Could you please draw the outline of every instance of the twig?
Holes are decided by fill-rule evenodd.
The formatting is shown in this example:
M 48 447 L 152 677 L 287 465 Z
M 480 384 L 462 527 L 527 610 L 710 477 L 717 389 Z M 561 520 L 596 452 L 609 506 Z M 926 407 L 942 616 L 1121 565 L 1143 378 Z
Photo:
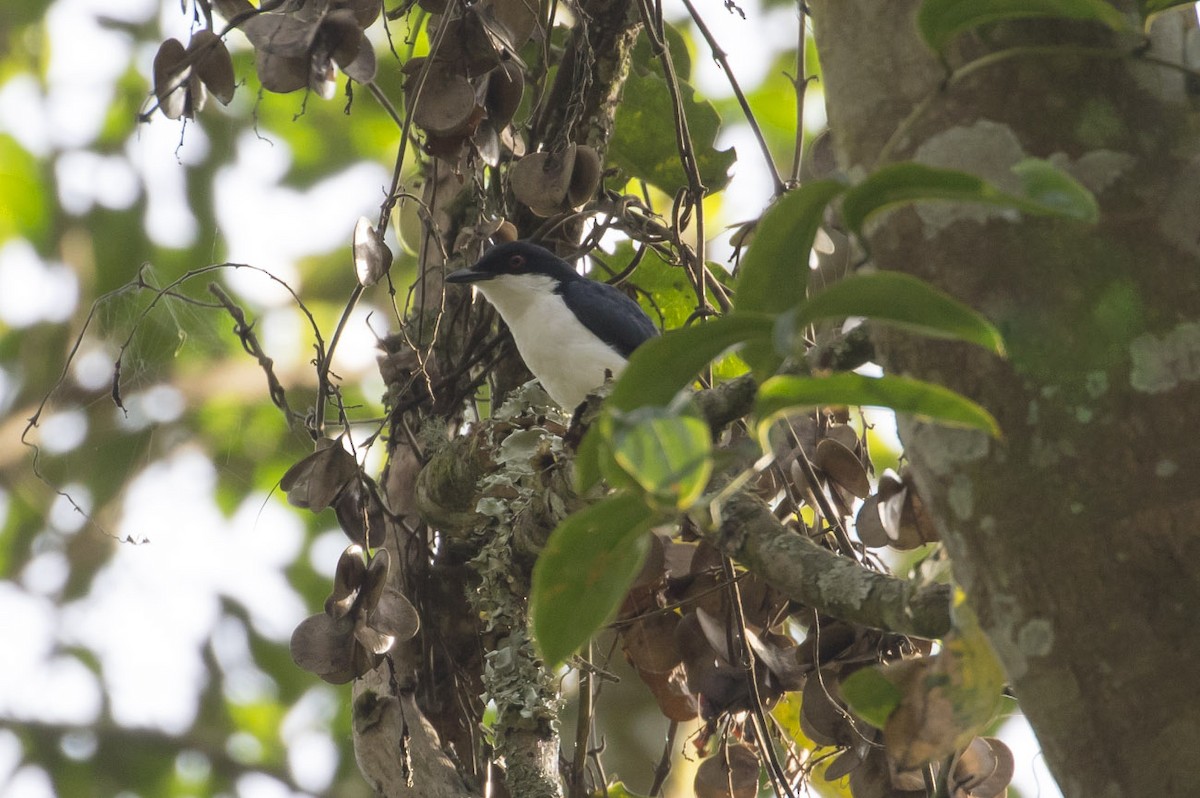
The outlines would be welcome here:
M 688 180 L 689 205 L 696 211 L 696 245 L 694 257 L 685 259 L 691 261 L 689 272 L 697 295 L 698 309 L 702 310 L 708 308 L 706 284 L 710 278 L 706 269 L 705 248 L 705 234 L 703 200 L 706 191 L 699 174 L 699 169 L 693 146 L 678 79 L 665 37 L 662 32 L 661 5 L 652 11 L 647 0 L 639 0 L 639 7 L 651 44 L 651 48 L 662 64 L 666 84 L 671 98 L 677 145 L 683 168 Z M 677 224 L 674 229 L 675 237 L 679 236 L 680 229 Z M 685 251 L 685 247 L 679 242 L 680 251 Z
M 236 322 L 234 330 L 246 352 L 255 357 L 268 382 L 269 395 L 273 403 L 284 413 L 289 425 L 294 428 L 298 422 L 303 422 L 303 416 L 294 412 L 287 402 L 285 390 L 275 374 L 273 359 L 266 355 L 259 342 L 251 324 L 247 322 L 243 309 L 232 300 L 218 283 L 209 283 L 208 289 L 226 309 Z
M 847 556 L 857 559 L 857 553 L 845 529 L 840 520 L 839 514 L 834 510 L 818 480 L 814 466 L 801 446 L 796 446 L 796 460 L 801 470 L 820 511 L 828 524 L 833 531 L 839 547 Z
M 792 81 L 796 95 L 796 127 L 794 153 L 791 175 L 792 182 L 797 183 L 800 179 L 803 157 L 805 102 L 808 79 L 806 72 L 807 10 L 803 1 L 798 4 L 799 22 L 796 67 L 796 75 Z
M 757 141 L 773 180 L 775 197 L 783 193 L 786 187 L 778 171 L 765 138 L 754 114 L 750 108 L 748 101 L 728 62 L 726 53 L 720 46 L 690 0 L 682 0 L 690 15 L 708 44 L 714 59 L 718 62 L 725 74 L 747 121 Z M 804 15 L 801 11 L 800 23 L 802 48 L 803 44 Z M 800 128 L 797 135 L 803 135 Z M 802 50 L 800 60 L 804 59 Z
M 795 798 L 782 767 L 772 745 L 757 679 L 757 671 L 754 654 L 745 635 L 746 623 L 739 582 L 735 577 L 732 560 L 726 555 L 722 560 L 722 570 L 729 588 L 729 595 L 734 614 L 732 633 L 738 656 L 745 671 L 749 686 L 751 702 L 751 713 L 759 744 L 759 749 L 767 764 L 768 776 L 774 787 L 777 795 L 784 795 L 788 798 Z
M 671 770 L 671 759 L 679 723 L 673 719 L 669 724 L 662 754 L 654 772 L 654 780 L 649 792 L 650 798 L 656 798 L 660 793 Z
M 325 410 L 327 401 L 333 392 L 330 377 L 330 366 L 336 349 L 350 316 L 364 292 L 364 286 L 360 283 L 356 283 L 340 317 L 328 347 L 323 357 L 319 357 L 317 362 L 318 396 L 315 411 L 314 428 L 318 435 L 324 434 Z
M 587 794 L 584 775 L 588 753 L 590 732 L 594 710 L 593 681 L 592 669 L 582 668 L 579 672 L 579 708 L 576 726 L 575 745 L 570 776 L 569 794 L 570 798 L 584 798 Z M 592 654 L 592 644 L 589 639 L 584 657 L 590 661 Z

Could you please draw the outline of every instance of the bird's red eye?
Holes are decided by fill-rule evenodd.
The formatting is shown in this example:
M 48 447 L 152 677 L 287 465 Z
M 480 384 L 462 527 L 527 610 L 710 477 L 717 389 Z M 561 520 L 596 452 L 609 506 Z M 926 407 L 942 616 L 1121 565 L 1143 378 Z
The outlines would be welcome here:
M 517 271 L 524 267 L 525 263 L 525 257 L 519 254 L 510 256 L 508 263 L 508 267 L 510 271 Z

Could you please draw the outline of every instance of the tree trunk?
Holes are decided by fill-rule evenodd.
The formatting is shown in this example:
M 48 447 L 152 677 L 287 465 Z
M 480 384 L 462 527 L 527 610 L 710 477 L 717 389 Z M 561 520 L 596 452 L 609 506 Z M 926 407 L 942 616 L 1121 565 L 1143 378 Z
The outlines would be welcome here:
M 1006 362 L 965 346 L 929 342 L 895 332 L 876 336 L 884 367 L 948 385 L 985 404 L 1002 424 L 1004 440 L 903 421 L 901 430 L 924 497 L 934 508 L 957 573 L 1044 748 L 1047 762 L 1067 797 L 1194 795 L 1200 776 L 1200 691 L 1195 688 L 1200 639 L 1194 623 L 1200 588 L 1195 562 L 1200 555 L 1200 456 L 1193 432 L 1200 391 L 1200 141 L 1195 132 L 1195 79 L 1161 62 L 1182 62 L 1189 11 L 1169 12 L 1156 19 L 1149 59 L 1134 43 L 1089 24 L 1038 21 L 991 26 L 983 36 L 962 36 L 950 58 L 952 68 L 990 54 L 989 60 L 950 77 L 916 35 L 913 0 L 883 4 L 863 0 L 812 0 L 832 130 L 843 166 L 857 177 L 888 161 L 910 159 L 974 173 L 1003 187 L 1020 188 L 1010 166 L 1026 158 L 1051 159 L 1093 190 L 1103 211 L 1099 225 L 1036 219 L 979 207 L 929 203 L 889 213 L 870 233 L 871 255 L 877 267 L 916 273 L 986 314 L 1005 334 L 1011 352 Z
M 421 275 L 404 332 L 387 341 L 383 370 L 393 411 L 384 487 L 388 506 L 399 519 L 389 525 L 387 544 L 400 566 L 392 575 L 397 587 L 414 601 L 422 622 L 419 636 L 395 648 L 387 662 L 355 684 L 355 749 L 360 768 L 377 793 L 388 796 L 444 798 L 488 794 L 527 797 L 562 795 L 559 730 L 551 717 L 557 706 L 555 674 L 536 661 L 523 625 L 530 560 L 508 550 L 511 532 L 501 540 L 475 511 L 477 480 L 498 467 L 492 456 L 490 425 L 483 420 L 470 438 L 447 432 L 458 426 L 464 401 L 474 391 L 470 369 L 486 364 L 492 325 L 490 312 L 463 290 L 445 292 L 441 277 L 446 267 L 468 265 L 491 233 L 486 221 L 507 217 L 525 238 L 543 223 L 522 206 L 478 188 L 499 178 L 496 171 L 486 177 L 480 158 L 465 158 L 453 166 L 431 158 L 425 165 L 423 203 L 436 223 L 427 232 L 420 256 Z M 527 138 L 530 151 L 550 150 L 567 142 L 588 143 L 603 158 L 640 23 L 636 5 L 626 0 L 586 0 L 571 9 L 577 18 L 546 100 L 542 98 Z M 506 356 L 490 364 L 493 409 L 530 376 L 510 343 L 502 342 L 493 350 Z M 487 700 L 498 707 L 488 743 L 480 733 Z M 490 544 L 501 548 L 481 563 L 477 555 Z M 539 535 L 544 539 L 558 518 L 546 518 Z M 557 237 L 569 237 L 580 225 L 567 223 Z M 457 453 L 458 458 L 435 457 L 443 448 Z M 430 460 L 442 464 L 419 479 Z M 521 688 L 498 694 L 516 680 Z

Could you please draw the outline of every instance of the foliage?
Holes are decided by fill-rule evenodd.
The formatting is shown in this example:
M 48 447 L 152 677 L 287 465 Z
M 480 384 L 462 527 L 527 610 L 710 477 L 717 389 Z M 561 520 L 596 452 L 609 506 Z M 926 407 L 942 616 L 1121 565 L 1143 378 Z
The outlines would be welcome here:
M 92 601 L 141 533 L 129 531 L 140 495 L 133 486 L 195 445 L 207 455 L 208 499 L 220 521 L 252 515 L 276 486 L 308 514 L 279 551 L 253 553 L 272 566 L 258 576 L 297 603 L 286 632 L 234 586 L 216 587 L 214 619 L 199 637 L 207 680 L 180 728 L 158 728 L 140 748 L 114 745 L 134 731 L 108 708 L 58 724 L 36 716 L 16 738 L 29 761 L 66 794 L 87 762 L 98 789 L 134 782 L 147 792 L 225 793 L 260 777 L 318 793 L 367 794 L 347 749 L 324 776 L 304 777 L 292 724 L 309 722 L 324 741 L 350 739 L 351 701 L 314 684 L 294 663 L 337 685 L 407 662 L 415 675 L 462 699 L 443 728 L 462 763 L 515 757 L 522 733 L 549 734 L 555 704 L 502 679 L 515 659 L 528 658 L 525 606 L 541 655 L 540 691 L 563 661 L 577 667 L 587 708 L 607 660 L 583 661 L 589 640 L 607 626 L 668 723 L 699 721 L 697 795 L 789 794 L 822 773 L 857 795 L 904 794 L 928 773 L 992 796 L 1004 791 L 1013 764 L 1002 743 L 983 736 L 1004 682 L 976 624 L 962 610 L 934 653 L 929 641 L 799 604 L 729 556 L 728 517 L 739 495 L 768 503 L 778 526 L 871 577 L 888 577 L 877 551 L 936 544 L 936 533 L 908 472 L 875 474 L 855 408 L 874 405 L 999 437 L 1003 432 L 984 406 L 945 388 L 900 375 L 864 376 L 854 358 L 815 363 L 813 339 L 849 340 L 858 321 L 977 347 L 979 358 L 1005 356 L 1001 335 L 982 314 L 914 277 L 865 269 L 828 272 L 828 263 L 860 262 L 878 215 L 918 202 L 983 203 L 1011 210 L 1013 225 L 1038 216 L 1094 225 L 1099 210 L 1089 191 L 1050 162 L 1030 159 L 1014 168 L 1021 192 L 1004 191 L 975 175 L 908 162 L 887 164 L 854 181 L 838 173 L 789 184 L 739 237 L 733 278 L 706 257 L 711 217 L 737 217 L 719 203 L 733 166 L 754 148 L 716 149 L 733 103 L 711 100 L 692 82 L 690 49 L 716 49 L 707 29 L 668 25 L 643 3 L 641 38 L 625 16 L 592 19 L 507 0 L 386 6 L 367 0 L 252 5 L 244 0 L 196 0 L 175 39 L 144 18 L 105 23 L 159 49 L 141 65 L 127 47 L 112 106 L 88 141 L 38 150 L 31 138 L 0 134 L 0 243 L 5 259 L 68 260 L 91 304 L 0 327 L 8 415 L 38 447 L 32 474 L 6 454 L 5 571 L 30 581 L 48 551 L 65 574 L 44 593 L 8 585 L 53 608 Z M 670 329 L 635 352 L 602 407 L 570 419 L 521 403 L 523 374 L 485 308 L 440 285 L 446 267 L 472 261 L 489 242 L 536 235 L 562 250 L 611 244 L 613 271 Z M 134 199 L 107 197 L 99 186 L 67 208 L 72 154 L 98 174 L 146 129 L 160 131 L 171 118 L 192 235 L 141 232 L 156 211 L 153 176 L 135 177 Z M 1052 15 L 1127 31 L 1127 21 L 1104 2 L 924 2 L 916 25 L 930 48 L 942 54 L 957 36 L 997 22 Z M 295 248 L 270 226 L 295 204 L 337 203 L 332 174 L 364 160 L 386 184 L 356 185 L 357 206 L 330 242 Z M 221 185 L 231 167 L 252 171 L 254 133 L 269 138 L 294 161 L 283 179 L 305 189 L 250 208 Z M 94 644 L 54 639 L 55 663 L 80 670 L 93 689 L 115 664 Z M 214 259 L 249 257 L 223 237 L 241 224 L 286 253 L 273 264 Z M 30 58 L 38 20 L 19 18 L 5 68 Z M 383 320 L 378 343 L 383 384 L 374 376 L 366 316 Z M 568 779 L 576 795 L 602 786 L 578 759 Z M 71 754 L 70 738 L 90 724 L 110 734 Z M 711 404 L 740 385 L 749 397 L 722 415 Z M 56 442 L 54 422 L 82 424 L 85 433 Z M 314 719 L 291 720 L 308 699 L 327 702 Z M 591 719 L 583 710 L 576 742 L 588 752 Z M 819 237 L 833 233 L 835 257 L 813 253 Z M 505 546 L 479 541 L 502 518 Z M 750 374 L 727 379 L 731 351 Z M 758 141 L 774 175 L 779 147 Z M 809 52 L 779 54 L 808 70 Z M 479 734 L 488 700 L 498 721 Z M 222 654 L 221 628 L 242 648 Z M 791 706 L 795 722 L 767 722 Z M 612 34 L 608 52 L 587 37 Z M 239 691 L 236 669 L 257 686 Z

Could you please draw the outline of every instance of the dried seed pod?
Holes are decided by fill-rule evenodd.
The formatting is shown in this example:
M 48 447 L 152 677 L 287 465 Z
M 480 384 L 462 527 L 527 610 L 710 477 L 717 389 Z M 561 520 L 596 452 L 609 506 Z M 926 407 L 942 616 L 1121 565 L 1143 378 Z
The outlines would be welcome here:
M 698 714 L 698 699 L 688 689 L 685 675 L 682 667 L 677 667 L 667 672 L 658 672 L 637 670 L 639 676 L 649 688 L 656 701 L 662 714 L 670 720 L 681 722 L 686 722 L 695 719 Z
M 359 282 L 364 287 L 374 285 L 389 271 L 393 260 L 392 253 L 366 217 L 360 217 L 354 229 L 352 249 L 356 274 Z
M 326 14 L 319 27 L 319 35 L 322 44 L 334 62 L 344 69 L 358 58 L 364 45 L 369 48 L 370 44 L 366 40 L 354 14 L 350 9 L 336 9 Z
M 513 125 L 509 124 L 500 131 L 500 137 L 501 145 L 511 153 L 515 159 L 520 159 L 526 156 L 527 149 L 525 141 L 521 133 Z
M 675 641 L 675 631 L 679 624 L 680 618 L 675 612 L 650 612 L 622 628 L 621 639 L 622 648 L 628 660 L 640 671 L 663 673 L 670 671 L 682 662 L 682 656 Z
M 475 90 L 466 77 L 452 70 L 443 64 L 436 62 L 428 66 L 423 83 L 419 79 L 419 72 L 413 73 L 405 85 L 406 98 L 413 111 L 413 123 L 433 137 L 446 138 L 468 135 L 475 129 L 471 122 L 477 111 Z M 419 91 L 419 96 L 413 95 Z
M 223 41 L 215 34 L 208 30 L 201 30 L 194 35 L 188 46 L 188 53 L 197 53 L 194 68 L 195 73 L 216 99 L 225 106 L 232 100 L 236 87 L 234 71 L 231 57 Z
M 502 61 L 501 52 L 493 38 L 486 29 L 481 17 L 483 2 L 466 7 L 455 16 L 444 15 L 430 21 L 428 34 L 431 41 L 436 40 L 442 27 L 447 26 L 436 56 L 437 61 L 448 66 L 466 77 L 475 78 L 484 75 L 499 65 Z
M 485 104 L 490 119 L 498 130 L 504 128 L 512 119 L 520 104 L 524 89 L 524 72 L 518 63 L 506 61 L 487 75 Z
M 507 220 L 503 220 L 501 224 L 494 233 L 493 237 L 497 243 L 509 243 L 518 239 L 518 231 L 514 224 Z
M 834 482 L 844 488 L 854 496 L 861 499 L 867 497 L 870 492 L 870 482 L 865 468 L 853 450 L 839 441 L 830 437 L 821 440 L 817 446 L 813 463 L 819 468 Z
M 190 68 L 181 66 L 187 58 L 187 51 L 179 40 L 171 38 L 161 44 L 154 58 L 153 67 L 154 90 L 161 110 L 169 119 L 177 119 L 184 115 L 187 104 L 187 87 L 190 77 Z
M 291 467 L 283 476 L 280 483 L 287 496 L 288 501 L 295 506 L 319 512 L 331 505 L 358 473 L 358 466 L 353 456 L 335 440 L 323 438 L 316 442 L 315 451 Z
M 602 171 L 602 165 L 598 154 L 595 149 L 587 145 L 579 145 L 576 149 L 576 154 L 568 191 L 569 206 L 577 210 L 593 197 L 599 185 Z
M 493 168 L 499 165 L 501 159 L 502 151 L 499 135 L 490 119 L 484 119 L 479 125 L 470 140 L 477 154 L 482 161 Z
M 757 755 L 750 747 L 740 744 L 734 744 L 726 747 L 704 760 L 698 767 L 694 781 L 695 798 L 754 798 L 758 794 L 759 762 Z
M 530 38 L 537 26 L 539 18 L 539 5 L 533 0 L 486 0 L 480 3 L 479 18 L 494 45 L 504 53 L 514 56 Z
M 1012 753 L 1005 743 L 997 739 L 975 737 L 958 756 L 951 771 L 951 784 L 954 790 L 954 798 L 996 798 L 1003 795 L 1014 774 L 1014 761 Z
M 880 507 L 879 496 L 875 495 L 866 499 L 859 510 L 856 520 L 856 531 L 861 542 L 869 548 L 876 548 L 888 545 L 891 541 L 884 527 L 880 514 Z
M 564 208 L 576 155 L 576 145 L 570 145 L 560 153 L 543 152 L 531 153 L 516 163 L 511 171 L 511 181 L 514 194 L 519 201 L 526 205 L 536 214 L 544 217 L 553 215 Z

